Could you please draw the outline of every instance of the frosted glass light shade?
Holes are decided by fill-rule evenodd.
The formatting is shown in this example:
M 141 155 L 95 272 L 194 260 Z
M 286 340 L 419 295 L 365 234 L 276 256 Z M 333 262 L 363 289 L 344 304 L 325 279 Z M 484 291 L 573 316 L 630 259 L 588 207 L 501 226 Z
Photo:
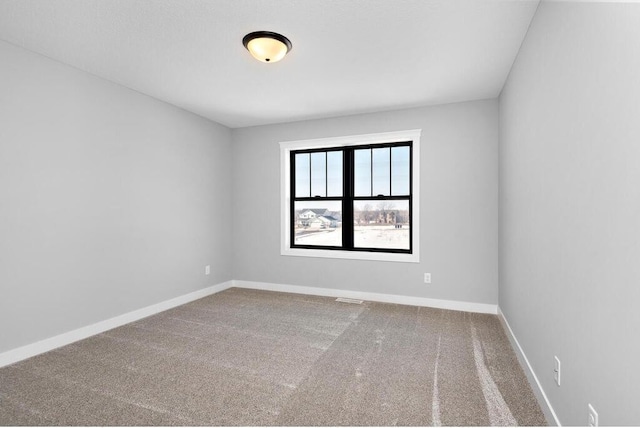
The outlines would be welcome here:
M 243 39 L 243 44 L 255 59 L 264 62 L 275 62 L 279 61 L 291 50 L 292 46 L 290 41 L 286 37 L 276 33 L 264 31 L 249 33 Z

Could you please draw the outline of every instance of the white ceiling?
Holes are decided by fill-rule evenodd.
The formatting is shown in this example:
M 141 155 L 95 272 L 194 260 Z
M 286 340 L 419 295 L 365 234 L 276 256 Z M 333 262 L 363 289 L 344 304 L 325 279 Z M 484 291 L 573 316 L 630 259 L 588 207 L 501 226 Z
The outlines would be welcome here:
M 0 0 L 0 38 L 234 128 L 247 126 L 498 97 L 538 4 L 537 0 L 146 0 Z M 244 35 L 255 30 L 268 30 L 285 34 L 293 43 L 293 50 L 280 63 L 266 64 L 254 60 L 240 43 Z

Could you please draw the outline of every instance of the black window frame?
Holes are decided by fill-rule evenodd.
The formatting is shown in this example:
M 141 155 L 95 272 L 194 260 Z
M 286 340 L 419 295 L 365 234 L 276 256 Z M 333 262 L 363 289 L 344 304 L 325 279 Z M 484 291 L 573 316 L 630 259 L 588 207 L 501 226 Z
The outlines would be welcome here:
M 289 247 L 293 249 L 302 249 L 381 253 L 404 254 L 413 254 L 414 247 L 413 238 L 413 197 L 414 161 L 413 140 L 403 140 L 405 141 L 341 146 L 317 147 L 306 149 L 293 150 L 289 151 L 290 161 L 289 175 L 290 179 L 289 226 Z M 397 200 L 408 201 L 409 223 L 409 249 L 364 247 L 354 247 L 354 202 L 359 200 L 374 201 Z M 342 201 L 342 246 L 311 245 L 295 244 L 295 210 L 296 202 L 312 201 L 316 202 L 325 200 L 330 201 Z M 296 197 L 296 155 L 305 153 L 332 152 L 341 151 L 343 155 L 342 165 L 343 171 L 343 183 L 342 196 L 314 196 L 311 192 L 311 178 L 309 197 Z M 373 171 L 371 176 L 372 196 L 355 196 L 355 189 L 354 176 L 355 172 L 354 155 L 355 150 L 372 149 L 390 148 L 389 185 L 389 195 L 373 195 Z M 392 158 L 392 147 L 409 147 L 409 195 L 394 196 L 392 182 Z M 328 176 L 325 172 L 325 181 Z M 325 189 L 329 189 L 327 183 Z M 373 169 L 373 158 L 371 162 Z

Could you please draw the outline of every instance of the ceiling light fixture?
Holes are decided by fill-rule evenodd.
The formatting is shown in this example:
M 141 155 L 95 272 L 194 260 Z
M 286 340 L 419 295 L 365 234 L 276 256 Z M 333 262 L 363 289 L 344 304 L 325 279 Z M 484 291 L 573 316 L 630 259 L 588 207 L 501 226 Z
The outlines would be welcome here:
M 253 57 L 260 61 L 270 63 L 280 61 L 292 48 L 292 44 L 288 38 L 280 34 L 267 31 L 258 31 L 247 34 L 243 39 L 243 44 Z

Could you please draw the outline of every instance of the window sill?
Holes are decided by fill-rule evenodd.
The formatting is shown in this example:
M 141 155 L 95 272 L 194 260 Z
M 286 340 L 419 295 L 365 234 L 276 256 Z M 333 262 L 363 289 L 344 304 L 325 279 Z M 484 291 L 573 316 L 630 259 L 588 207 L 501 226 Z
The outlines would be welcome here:
M 342 259 L 380 261 L 394 262 L 415 263 L 419 263 L 419 254 L 391 253 L 374 252 L 358 251 L 323 250 L 295 248 L 284 248 L 280 250 L 282 256 L 310 257 L 319 258 Z

